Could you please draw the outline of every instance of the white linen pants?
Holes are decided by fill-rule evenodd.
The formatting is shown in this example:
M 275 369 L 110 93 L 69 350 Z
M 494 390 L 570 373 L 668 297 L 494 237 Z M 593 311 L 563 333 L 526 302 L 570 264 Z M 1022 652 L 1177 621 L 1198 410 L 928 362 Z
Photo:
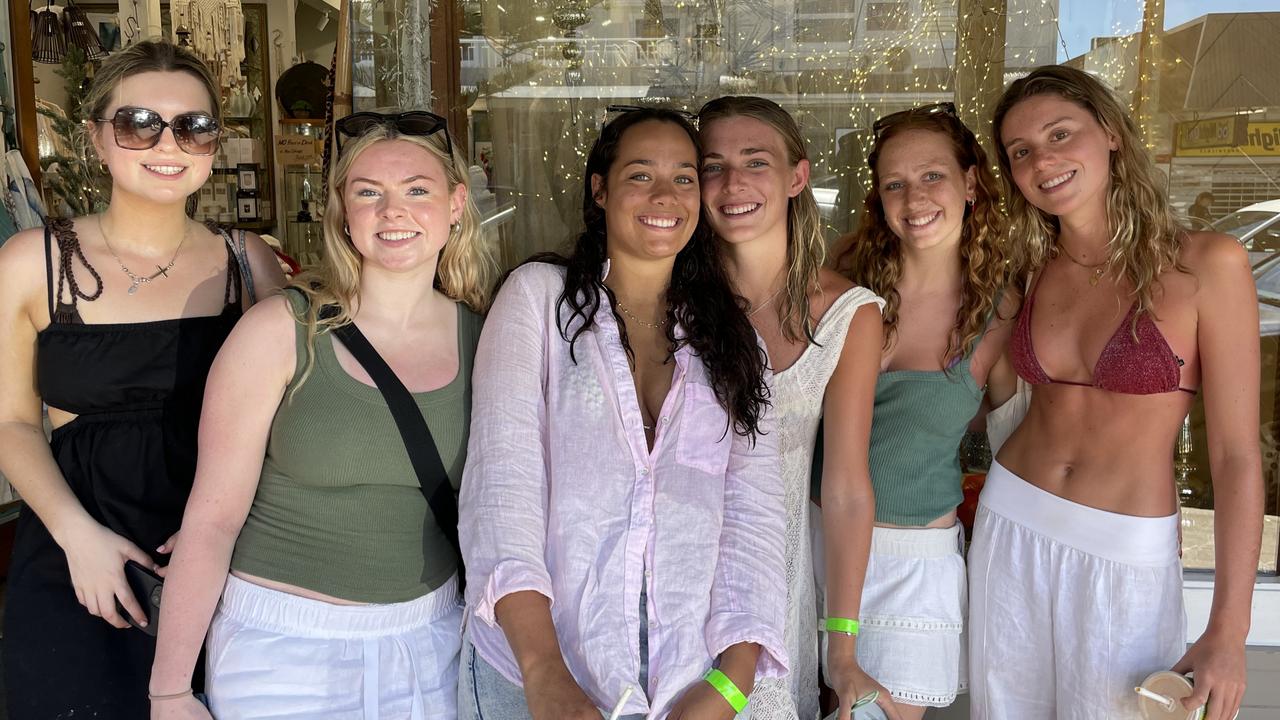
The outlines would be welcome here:
M 1141 720 L 1135 688 L 1149 672 L 1170 668 L 1186 651 L 1186 628 L 1177 535 L 1178 514 L 1156 518 L 1128 516 L 1091 508 L 1061 498 L 1033 486 L 994 462 L 981 495 L 970 556 L 970 689 L 973 720 Z
M 207 693 L 211 711 L 216 720 L 236 720 L 252 718 L 350 720 L 456 720 L 456 703 L 462 616 L 456 576 L 424 597 L 396 604 L 344 606 L 303 598 L 263 587 L 229 576 L 207 640 Z

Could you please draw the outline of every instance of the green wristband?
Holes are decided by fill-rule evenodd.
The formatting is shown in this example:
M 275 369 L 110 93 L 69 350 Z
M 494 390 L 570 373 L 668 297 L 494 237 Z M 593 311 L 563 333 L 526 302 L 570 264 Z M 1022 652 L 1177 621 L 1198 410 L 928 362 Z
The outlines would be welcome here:
M 825 629 L 829 632 L 835 632 L 844 634 L 855 637 L 859 634 L 859 621 L 853 619 L 834 617 L 828 617 L 825 621 Z
M 713 668 L 704 675 L 703 679 L 721 694 L 730 705 L 736 713 L 741 713 L 748 703 L 748 699 L 728 676 L 718 669 Z

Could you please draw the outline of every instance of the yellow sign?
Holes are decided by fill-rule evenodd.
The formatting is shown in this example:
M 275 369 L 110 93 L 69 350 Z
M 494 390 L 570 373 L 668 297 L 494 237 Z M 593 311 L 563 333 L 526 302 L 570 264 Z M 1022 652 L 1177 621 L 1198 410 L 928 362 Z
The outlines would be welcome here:
M 1225 157 L 1246 155 L 1252 157 L 1280 157 L 1280 122 L 1249 122 L 1243 140 L 1238 146 L 1197 146 L 1184 142 L 1184 126 L 1189 126 L 1193 123 L 1180 123 L 1178 127 L 1178 143 L 1175 155 L 1179 157 Z M 1220 118 L 1210 121 L 1197 121 L 1203 133 L 1206 124 L 1220 123 L 1224 121 L 1229 125 L 1233 118 Z M 1211 127 L 1208 132 L 1216 134 L 1219 130 Z M 1209 138 L 1205 136 L 1201 142 L 1209 142 Z
M 319 141 L 314 138 L 295 135 L 277 135 L 276 140 L 276 153 L 277 161 L 282 165 L 301 165 L 319 163 L 321 159 L 321 147 Z

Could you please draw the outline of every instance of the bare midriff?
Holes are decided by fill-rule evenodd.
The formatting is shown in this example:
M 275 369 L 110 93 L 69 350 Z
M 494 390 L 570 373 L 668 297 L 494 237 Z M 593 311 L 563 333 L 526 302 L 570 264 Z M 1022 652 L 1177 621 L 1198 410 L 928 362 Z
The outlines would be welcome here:
M 271 580 L 257 576 L 233 570 L 231 574 L 242 580 L 265 588 L 308 599 L 339 605 L 355 606 L 366 605 L 369 603 L 356 602 L 331 596 L 294 585 Z
M 1173 447 L 1181 424 L 1194 403 L 1194 395 L 1177 391 L 1153 395 L 1134 395 L 1115 393 L 1091 387 L 1054 384 L 1035 386 L 1027 416 L 1002 449 L 997 459 L 1001 465 L 1031 484 L 1066 500 L 1098 509 L 1132 516 L 1161 517 L 1173 514 L 1178 507 L 1173 479 Z
M 879 522 L 875 523 L 876 527 L 890 528 L 895 529 L 940 529 L 950 528 L 954 526 L 957 520 L 957 514 L 954 510 L 935 519 L 924 525 L 900 525 L 896 524 Z

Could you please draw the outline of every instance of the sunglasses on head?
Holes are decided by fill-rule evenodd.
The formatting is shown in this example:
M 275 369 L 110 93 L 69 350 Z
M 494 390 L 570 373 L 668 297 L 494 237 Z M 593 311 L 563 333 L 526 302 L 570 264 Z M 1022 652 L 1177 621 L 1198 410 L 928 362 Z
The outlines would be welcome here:
M 877 119 L 871 128 L 874 138 L 878 140 L 886 129 L 904 120 L 914 117 L 925 117 L 941 113 L 954 118 L 958 118 L 956 105 L 952 102 L 946 101 L 916 107 L 890 114 Z
M 615 113 L 623 114 L 636 111 L 660 109 L 676 113 L 690 123 L 693 127 L 697 128 L 699 119 L 697 114 L 685 110 L 651 105 L 650 106 L 626 104 L 611 104 L 606 107 L 606 123 L 608 119 L 608 114 Z
M 95 123 L 112 123 L 116 145 L 121 148 L 131 150 L 146 150 L 156 147 L 165 128 L 171 128 L 176 145 L 189 155 L 206 156 L 216 153 L 222 129 L 215 118 L 204 112 L 190 112 L 177 115 L 167 122 L 156 111 L 139 107 L 120 107 L 112 118 L 95 118 Z
M 390 114 L 364 111 L 345 116 L 334 123 L 338 134 L 338 149 L 340 153 L 344 138 L 358 137 L 375 125 L 383 125 L 393 129 L 401 135 L 422 136 L 429 136 L 438 132 L 443 132 L 447 155 L 452 156 L 452 142 L 448 132 L 446 119 L 433 113 L 425 111 L 412 111 Z

